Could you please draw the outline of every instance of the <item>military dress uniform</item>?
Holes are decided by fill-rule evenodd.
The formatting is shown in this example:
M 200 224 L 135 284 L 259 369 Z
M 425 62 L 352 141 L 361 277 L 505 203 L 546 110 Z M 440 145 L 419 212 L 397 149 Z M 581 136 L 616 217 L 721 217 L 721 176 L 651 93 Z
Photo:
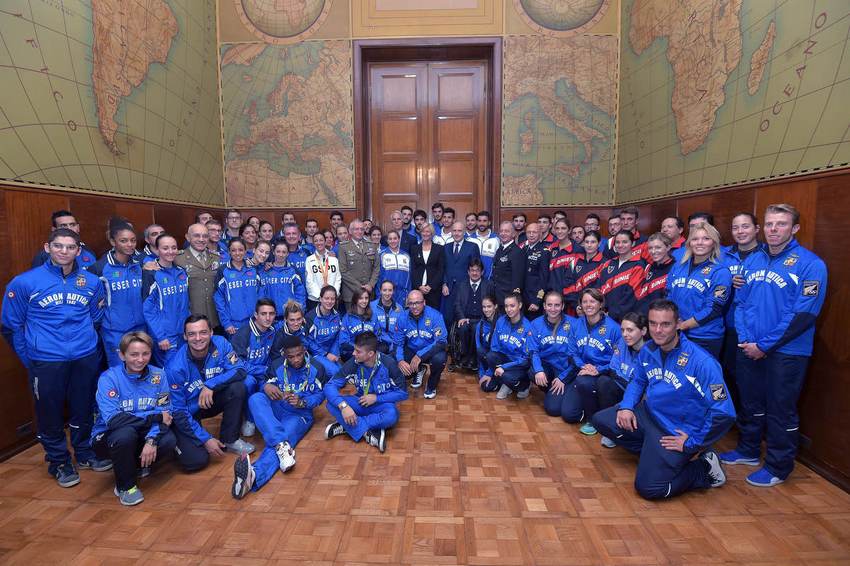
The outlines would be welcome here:
M 375 287 L 380 270 L 379 251 L 376 244 L 364 240 L 358 241 L 350 240 L 340 244 L 338 256 L 342 282 L 341 297 L 344 304 L 349 303 L 355 291 L 364 285 L 371 289 Z
M 219 269 L 221 265 L 221 258 L 219 254 L 206 250 L 197 255 L 190 249 L 180 251 L 174 262 L 177 265 L 185 269 L 188 275 L 188 287 L 190 303 L 190 310 L 193 315 L 205 315 L 209 318 L 211 326 L 215 328 L 219 326 L 220 322 L 213 298 L 215 293 Z

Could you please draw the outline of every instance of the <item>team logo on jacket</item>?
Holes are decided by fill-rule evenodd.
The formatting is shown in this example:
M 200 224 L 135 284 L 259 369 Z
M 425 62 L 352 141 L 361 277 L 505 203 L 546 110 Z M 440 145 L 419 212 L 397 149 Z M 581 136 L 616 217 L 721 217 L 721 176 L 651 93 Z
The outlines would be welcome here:
M 726 400 L 727 398 L 726 388 L 725 388 L 724 384 L 710 384 L 710 389 L 713 401 L 719 401 Z
M 238 357 L 234 350 L 228 357 L 229 361 L 234 364 L 237 363 L 238 359 Z
M 156 401 L 157 406 L 166 406 L 169 402 L 169 395 L 166 391 L 165 393 L 161 393 L 158 395 L 157 402 Z
M 438 328 L 434 330 L 434 335 L 438 337 L 441 336 L 442 332 L 442 329 Z
M 424 322 L 426 326 L 429 326 L 431 324 L 431 320 L 428 318 L 426 318 Z
M 109 398 L 114 398 L 118 396 L 118 394 L 117 390 L 113 389 L 110 389 L 107 394 Z
M 706 275 L 710 274 L 711 270 L 711 266 L 705 266 L 701 271 L 702 274 Z
M 607 331 L 606 326 L 605 327 L 604 325 L 599 328 L 598 332 L 600 336 L 604 336 L 605 335 Z
M 565 332 L 569 332 L 570 328 L 570 324 L 569 322 L 565 322 L 562 328 Z
M 793 254 L 786 258 L 786 260 L 782 263 L 786 266 L 792 266 L 796 264 L 798 260 L 799 256 L 795 255 L 797 254 Z
M 686 366 L 688 361 L 689 355 L 689 354 L 684 352 L 679 355 L 677 362 L 678 367 L 684 367 Z
M 179 389 L 179 385 L 175 383 L 170 385 L 172 390 L 177 390 Z
M 612 264 L 608 266 L 607 273 L 609 273 L 609 274 L 613 273 L 615 266 Z
M 118 270 L 114 271 L 112 275 L 114 279 L 115 278 L 120 278 L 121 275 L 120 271 L 116 271 Z
M 86 279 L 84 275 L 80 274 L 76 279 L 76 286 L 82 288 L 86 287 Z
M 156 385 L 160 383 L 161 381 L 161 376 L 158 374 L 156 374 L 151 377 L 150 382 L 152 384 Z
M 815 280 L 804 280 L 802 288 L 802 296 L 816 297 L 819 293 L 819 281 Z
M 576 273 L 580 273 L 582 271 L 583 267 L 584 266 L 579 265 L 575 267 L 575 271 Z
M 727 286 L 719 285 L 715 287 L 713 294 L 715 298 L 722 300 L 726 299 L 728 289 Z

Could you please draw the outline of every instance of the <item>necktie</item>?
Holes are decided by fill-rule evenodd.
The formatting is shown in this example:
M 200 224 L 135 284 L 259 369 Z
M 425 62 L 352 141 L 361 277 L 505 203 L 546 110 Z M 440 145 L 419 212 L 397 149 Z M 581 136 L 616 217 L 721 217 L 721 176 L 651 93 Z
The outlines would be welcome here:
M 461 244 L 456 242 L 454 248 L 454 254 L 456 257 L 459 253 L 460 245 Z
M 477 293 L 478 285 L 479 285 L 477 282 L 472 284 L 472 288 L 473 294 Z

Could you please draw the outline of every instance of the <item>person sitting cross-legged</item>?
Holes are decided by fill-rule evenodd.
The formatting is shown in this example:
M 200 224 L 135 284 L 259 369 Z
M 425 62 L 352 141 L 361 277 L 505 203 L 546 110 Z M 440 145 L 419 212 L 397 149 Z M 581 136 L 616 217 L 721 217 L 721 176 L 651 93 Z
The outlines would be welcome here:
M 381 453 L 386 450 L 386 430 L 396 424 L 400 415 L 395 404 L 408 398 L 404 379 L 385 363 L 392 358 L 378 355 L 378 337 L 374 333 L 366 331 L 355 338 L 353 356 L 325 386 L 325 395 L 327 399 L 327 409 L 336 420 L 325 429 L 325 435 L 327 439 L 347 433 L 353 440 L 358 441 L 362 438 L 369 444 L 378 448 Z M 340 391 L 347 383 L 352 378 L 356 393 L 352 395 L 343 395 Z
M 234 462 L 234 478 L 231 493 L 234 498 L 241 499 L 250 491 L 257 491 L 271 479 L 279 468 L 284 473 L 296 466 L 295 446 L 309 430 L 314 422 L 313 409 L 324 401 L 322 386 L 324 371 L 322 365 L 312 364 L 301 339 L 296 336 L 285 336 L 282 346 L 283 356 L 274 361 L 268 369 L 262 391 L 253 394 L 249 399 L 249 405 L 257 426 L 265 439 L 266 446 L 256 463 L 252 464 L 248 454 L 244 453 Z

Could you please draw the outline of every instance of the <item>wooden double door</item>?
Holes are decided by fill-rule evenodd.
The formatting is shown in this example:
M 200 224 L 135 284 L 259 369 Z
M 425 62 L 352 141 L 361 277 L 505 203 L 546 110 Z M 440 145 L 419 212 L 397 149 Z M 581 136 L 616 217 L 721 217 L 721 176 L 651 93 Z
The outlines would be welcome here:
M 465 213 L 486 208 L 488 111 L 487 106 L 487 61 L 464 61 L 368 63 L 369 92 L 367 197 L 371 216 L 383 226 L 388 226 L 390 212 L 405 205 L 430 211 L 431 204 L 437 201 L 454 208 L 462 219 Z

